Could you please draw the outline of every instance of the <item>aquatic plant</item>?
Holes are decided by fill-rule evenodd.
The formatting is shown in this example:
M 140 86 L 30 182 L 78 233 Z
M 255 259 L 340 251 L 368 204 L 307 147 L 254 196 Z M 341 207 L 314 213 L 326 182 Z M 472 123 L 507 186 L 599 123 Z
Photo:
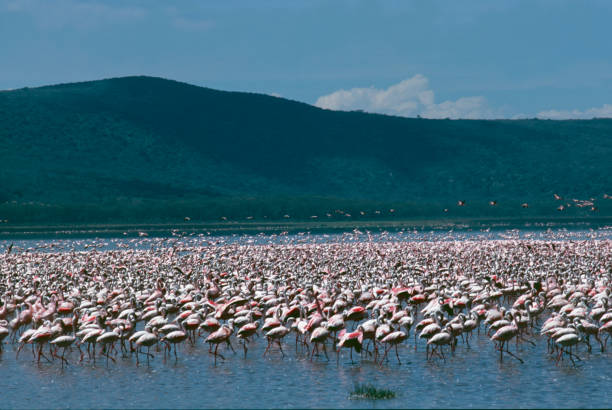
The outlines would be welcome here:
M 354 389 L 350 394 L 350 398 L 353 399 L 379 400 L 382 399 L 391 399 L 396 397 L 396 393 L 391 390 L 382 388 L 378 388 L 371 384 L 355 384 Z

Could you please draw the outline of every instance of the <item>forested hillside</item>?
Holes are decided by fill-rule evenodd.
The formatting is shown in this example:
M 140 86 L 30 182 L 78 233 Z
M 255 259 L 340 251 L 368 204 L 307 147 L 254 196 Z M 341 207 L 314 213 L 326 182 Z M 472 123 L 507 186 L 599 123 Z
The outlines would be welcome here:
M 158 78 L 130 77 L 0 92 L 0 218 L 10 223 L 133 222 L 174 221 L 188 216 L 194 220 L 215 221 L 225 218 L 243 221 L 247 217 L 277 220 L 287 215 L 293 218 L 358 218 L 533 217 L 612 216 L 612 163 L 612 120 L 566 121 L 523 120 L 433 120 L 404 118 L 355 112 L 335 112 L 272 96 L 214 90 Z M 459 200 L 465 200 L 465 206 L 456 206 Z

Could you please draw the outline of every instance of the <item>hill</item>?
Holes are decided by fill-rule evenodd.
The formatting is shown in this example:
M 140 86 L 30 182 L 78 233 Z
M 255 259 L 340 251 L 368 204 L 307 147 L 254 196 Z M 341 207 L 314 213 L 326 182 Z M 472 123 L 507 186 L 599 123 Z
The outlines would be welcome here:
M 153 77 L 127 77 L 0 92 L 0 217 L 12 223 L 142 222 L 173 221 L 188 215 L 195 220 L 244 219 L 248 217 L 281 220 L 286 213 L 295 218 L 323 217 L 338 218 L 551 217 L 562 215 L 571 217 L 612 216 L 612 200 L 603 199 L 604 194 L 612 194 L 612 119 L 562 121 L 536 120 L 435 120 L 403 118 L 357 112 L 337 112 L 324 110 L 302 103 L 265 95 L 220 91 Z M 594 199 L 596 212 L 590 206 L 576 207 L 576 200 Z M 563 196 L 563 201 L 553 200 L 553 193 Z M 459 199 L 467 201 L 463 208 L 456 205 Z M 489 200 L 497 201 L 498 206 L 489 206 Z M 529 208 L 519 206 L 527 201 Z

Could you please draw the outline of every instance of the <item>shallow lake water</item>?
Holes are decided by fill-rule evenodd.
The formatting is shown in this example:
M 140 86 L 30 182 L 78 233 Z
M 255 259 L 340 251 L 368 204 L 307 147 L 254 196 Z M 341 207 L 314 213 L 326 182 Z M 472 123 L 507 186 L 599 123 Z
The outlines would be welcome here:
M 414 327 L 408 340 L 399 347 L 400 365 L 392 349 L 389 353 L 389 361 L 380 367 L 367 355 L 353 354 L 353 363 L 347 350 L 341 352 L 339 363 L 328 345 L 329 361 L 322 355 L 311 361 L 300 348 L 296 354 L 295 337 L 290 334 L 283 343 L 284 357 L 275 345 L 267 356 L 262 358 L 266 343 L 262 338 L 252 340 L 246 360 L 241 347 L 234 341 L 235 354 L 220 346 L 225 359 L 215 362 L 201 338 L 195 346 L 180 346 L 177 361 L 153 350 L 154 358 L 137 366 L 134 356 L 122 358 L 120 353 L 115 364 L 98 357 L 96 365 L 86 358 L 80 364 L 78 350 L 66 355 L 70 364 L 62 369 L 59 361 L 35 363 L 29 345 L 15 358 L 15 345 L 5 343 L 0 358 L 0 408 L 62 408 L 66 407 L 125 408 L 185 408 L 204 407 L 227 408 L 364 408 L 484 407 L 507 408 L 543 407 L 610 407 L 612 379 L 610 344 L 604 354 L 593 340 L 593 353 L 587 353 L 584 346 L 580 347 L 575 367 L 568 358 L 558 363 L 547 352 L 546 338 L 530 335 L 536 346 L 523 342 L 517 348 L 513 341 L 510 347 L 525 363 L 505 355 L 502 361 L 483 330 L 479 337 L 475 331 L 469 348 L 460 342 L 454 354 L 445 349 L 445 360 L 437 357 L 426 361 L 424 342 L 420 341 L 414 349 Z M 283 241 L 336 241 L 349 240 L 345 235 L 296 235 L 288 239 L 271 238 L 261 235 L 207 238 L 184 238 L 180 241 L 259 243 Z M 395 399 L 374 401 L 350 399 L 350 393 L 356 383 L 367 383 L 396 392 Z M 56 241 L 55 251 L 90 245 L 112 248 L 119 243 L 129 247 L 130 239 L 73 240 Z M 447 233 L 428 238 L 429 233 L 394 233 L 374 240 L 443 240 L 445 236 L 461 235 Z M 610 238 L 610 230 L 577 232 L 576 240 Z M 536 239 L 553 239 L 545 232 L 501 232 L 506 235 Z M 45 246 L 44 240 L 14 241 L 17 248 Z M 367 234 L 351 235 L 351 240 L 367 240 Z M 477 232 L 487 240 L 492 233 Z M 0 247 L 6 247 L 10 241 L 2 241 Z
M 401 366 L 391 350 L 388 363 L 380 367 L 369 357 L 355 354 L 351 364 L 349 351 L 342 351 L 338 365 L 332 352 L 328 362 L 322 354 L 311 362 L 303 352 L 296 354 L 295 345 L 288 341 L 284 345 L 285 357 L 275 348 L 262 359 L 265 342 L 255 339 L 245 360 L 241 348 L 235 345 L 237 353 L 222 351 L 226 360 L 219 359 L 216 365 L 201 339 L 196 347 L 186 346 L 179 349 L 178 362 L 173 357 L 164 359 L 161 351 L 147 364 L 136 365 L 135 357 L 123 358 L 119 355 L 115 364 L 99 358 L 95 365 L 86 359 L 80 365 L 78 351 L 69 356 L 70 364 L 62 370 L 59 361 L 35 363 L 29 350 L 22 351 L 18 360 L 10 347 L 0 356 L 1 408 L 93 407 L 172 408 L 216 407 L 227 408 L 279 408 L 328 407 L 349 408 L 374 407 L 388 408 L 399 407 L 516 407 L 609 407 L 612 372 L 609 365 L 612 354 L 594 349 L 590 355 L 582 347 L 576 367 L 567 359 L 557 364 L 546 351 L 546 340 L 537 340 L 536 348 L 526 342 L 519 345 L 518 355 L 524 360 L 524 365 L 508 355 L 501 361 L 491 342 L 483 334 L 479 338 L 475 333 L 471 350 L 460 344 L 454 354 L 445 351 L 446 360 L 437 357 L 426 361 L 424 342 L 414 351 L 413 339 L 399 348 Z M 368 383 L 397 392 L 396 399 L 372 401 L 350 399 L 350 393 L 356 383 Z

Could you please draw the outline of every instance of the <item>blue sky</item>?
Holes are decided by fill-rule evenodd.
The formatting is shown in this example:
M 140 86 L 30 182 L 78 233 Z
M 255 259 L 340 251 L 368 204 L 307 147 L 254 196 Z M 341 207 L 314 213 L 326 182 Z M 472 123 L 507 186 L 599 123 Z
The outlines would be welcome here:
M 353 109 L 407 116 L 483 118 L 513 118 L 518 117 L 569 118 L 612 117 L 612 1 L 529 0 L 429 1 L 317 1 L 261 0 L 257 1 L 81 0 L 0 0 L 0 89 L 7 89 L 139 74 L 159 76 L 219 89 L 269 93 L 331 109 Z

